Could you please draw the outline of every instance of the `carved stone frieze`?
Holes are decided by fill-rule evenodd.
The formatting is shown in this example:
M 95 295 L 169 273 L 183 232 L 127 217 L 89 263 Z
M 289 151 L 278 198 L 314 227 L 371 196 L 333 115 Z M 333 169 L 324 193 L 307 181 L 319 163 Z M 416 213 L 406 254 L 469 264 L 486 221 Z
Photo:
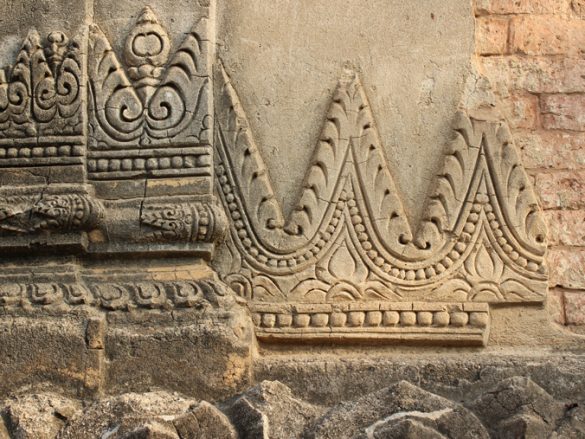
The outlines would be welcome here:
M 350 302 L 330 304 L 292 304 L 258 303 L 250 305 L 257 336 L 260 340 L 273 341 L 301 338 L 306 341 L 334 340 L 338 339 L 360 341 L 421 341 L 457 345 L 486 345 L 489 334 L 489 306 L 483 303 L 467 303 L 461 304 L 447 303 L 373 302 L 363 303 Z
M 103 218 L 103 208 L 99 202 L 86 194 L 76 193 L 46 194 L 40 193 L 33 195 L 22 195 L 0 196 L 0 235 L 8 235 L 31 234 L 43 232 L 67 232 L 83 230 L 90 230 L 96 227 Z
M 225 70 L 219 66 L 216 82 L 218 92 L 215 160 L 218 193 L 231 220 L 229 239 L 214 263 L 223 278 L 237 293 L 253 302 L 321 303 L 386 301 L 406 303 L 413 301 L 458 303 L 463 302 L 510 303 L 519 302 L 542 302 L 547 294 L 547 272 L 545 264 L 546 230 L 538 203 L 505 123 L 497 120 L 480 120 L 461 111 L 455 116 L 452 142 L 448 147 L 443 168 L 428 199 L 423 219 L 418 229 L 413 229 L 406 216 L 385 157 L 366 95 L 357 75 L 350 71 L 341 79 L 334 95 L 295 209 L 285 218 L 236 92 Z
M 0 248 L 24 250 L 70 246 L 77 258 L 70 274 L 52 279 L 48 274 L 53 268 L 48 258 L 35 264 L 44 274 L 39 278 L 22 273 L 0 279 L 4 304 L 95 306 L 107 310 L 142 308 L 165 309 L 194 305 L 207 286 L 197 278 L 156 280 L 147 274 L 101 276 L 84 267 L 99 256 L 200 258 L 210 261 L 222 281 L 249 303 L 260 340 L 306 339 L 317 340 L 354 339 L 419 340 L 485 345 L 489 331 L 489 304 L 542 303 L 547 291 L 547 272 L 545 264 L 546 232 L 541 212 L 505 122 L 463 109 L 453 117 L 452 141 L 447 147 L 443 166 L 429 194 L 420 223 L 409 221 L 387 160 L 372 109 L 357 73 L 347 68 L 333 93 L 295 207 L 289 215 L 276 193 L 240 99 L 222 63 L 215 59 L 215 5 L 201 0 L 193 20 L 186 20 L 179 41 L 169 34 L 174 19 L 163 9 L 145 6 L 133 26 L 120 32 L 111 29 L 111 17 L 102 11 L 86 21 L 78 38 L 72 40 L 62 32 L 52 32 L 44 42 L 36 31 L 30 31 L 12 67 L 0 72 L 0 166 L 6 169 L 0 200 Z
M 57 31 L 50 33 L 44 41 L 36 30 L 31 30 L 25 40 L 17 56 L 15 64 L 5 69 L 0 70 L 0 167 L 11 167 L 53 164 L 81 164 L 84 151 L 84 113 L 83 106 L 85 91 L 81 42 L 77 39 L 71 40 L 64 33 Z
M 146 240 L 151 240 L 155 242 L 214 242 L 224 235 L 227 225 L 223 212 L 217 207 L 209 203 L 194 202 L 186 203 L 148 204 L 142 209 L 140 221 Z
M 21 274 L 4 275 L 0 281 L 0 305 L 6 310 L 17 308 L 31 310 L 39 307 L 60 311 L 86 307 L 97 308 L 104 311 L 130 311 L 136 309 L 161 309 L 165 310 L 185 308 L 203 309 L 210 306 L 217 308 L 228 299 L 229 294 L 226 285 L 211 278 L 198 278 L 174 280 L 156 280 L 156 276 L 145 277 L 135 273 L 128 275 L 117 281 L 112 281 L 88 272 L 57 272 L 53 276 L 41 275 L 37 281 L 29 275 Z
M 97 25 L 91 25 L 89 36 L 90 54 L 88 63 L 90 90 L 90 120 L 88 172 L 91 179 L 111 180 L 133 178 L 140 176 L 158 177 L 211 175 L 211 133 L 213 122 L 211 87 L 211 56 L 213 49 L 209 34 L 209 20 L 203 17 L 186 36 L 183 42 L 172 55 L 169 36 L 151 9 L 146 7 L 127 37 L 123 50 L 124 64 L 119 60 L 106 37 Z

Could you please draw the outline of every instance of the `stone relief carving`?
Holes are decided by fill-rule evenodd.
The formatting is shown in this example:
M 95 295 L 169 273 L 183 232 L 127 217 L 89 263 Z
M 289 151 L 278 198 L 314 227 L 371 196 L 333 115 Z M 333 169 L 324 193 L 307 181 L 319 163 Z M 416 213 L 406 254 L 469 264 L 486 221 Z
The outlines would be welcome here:
M 98 25 L 93 23 L 80 40 L 71 40 L 61 32 L 52 32 L 44 43 L 36 31 L 30 31 L 13 67 L 0 73 L 0 167 L 76 164 L 87 167 L 80 178 L 89 180 L 103 200 L 99 201 L 90 185 L 79 193 L 70 186 L 54 191 L 28 191 L 0 198 L 0 234 L 8 237 L 6 246 L 13 246 L 12 235 L 88 232 L 100 227 L 87 246 L 86 234 L 77 233 L 83 252 L 109 253 L 175 252 L 212 258 L 213 244 L 223 238 L 228 216 L 230 233 L 212 263 L 223 280 L 240 296 L 248 300 L 260 339 L 355 337 L 365 339 L 381 335 L 392 340 L 437 340 L 471 344 L 485 344 L 489 330 L 489 303 L 543 302 L 547 287 L 545 226 L 536 200 L 505 123 L 473 117 L 461 110 L 454 119 L 453 137 L 420 225 L 414 228 L 408 220 L 384 154 L 376 123 L 360 79 L 353 71 L 345 71 L 332 98 L 296 207 L 286 219 L 276 198 L 268 173 L 236 92 L 221 62 L 213 79 L 214 47 L 210 18 L 201 18 L 176 48 L 152 9 L 146 6 L 125 38 L 119 55 Z M 65 303 L 98 306 L 109 311 L 125 308 L 169 308 L 168 303 L 192 303 L 194 286 L 135 280 L 125 283 L 101 279 L 95 283 L 33 281 L 28 284 L 6 280 L 7 298 L 27 293 L 35 304 Z M 150 194 L 146 187 L 149 179 L 170 178 L 178 180 L 158 187 Z M 224 209 L 214 206 L 212 177 Z M 191 186 L 172 193 L 189 179 Z M 138 180 L 111 184 L 115 180 Z
M 320 304 L 296 304 L 254 303 L 249 306 L 253 313 L 252 317 L 257 329 L 256 334 L 259 340 L 270 341 L 293 339 L 301 337 L 305 340 L 333 340 L 338 339 L 367 340 L 383 338 L 388 340 L 403 341 L 414 341 L 423 340 L 427 342 L 448 343 L 462 345 L 486 345 L 489 334 L 489 306 L 484 303 L 438 303 L 383 302 L 370 301 L 357 304 L 353 302 Z
M 80 230 L 90 230 L 96 227 L 103 217 L 103 207 L 95 200 L 84 194 L 71 194 L 27 196 L 8 196 L 0 198 L 0 234 L 25 234 L 38 233 L 44 231 L 57 231 L 64 232 Z
M 216 262 L 217 269 L 238 294 L 254 302 L 327 303 L 376 300 L 406 302 L 412 301 L 514 303 L 544 301 L 547 285 L 547 273 L 544 260 L 546 230 L 538 204 L 505 123 L 474 119 L 461 110 L 454 120 L 454 139 L 448 148 L 445 163 L 427 203 L 426 213 L 418 230 L 413 230 L 407 219 L 385 158 L 367 98 L 356 74 L 350 71 L 341 79 L 333 98 L 295 209 L 286 220 L 275 197 L 268 173 L 235 90 L 224 68 L 219 66 L 216 83 L 218 92 L 215 161 L 218 193 L 231 220 L 229 240 Z
M 219 239 L 224 234 L 227 224 L 222 211 L 211 204 L 197 203 L 163 204 L 146 205 L 142 211 L 140 221 L 147 239 L 156 242 L 164 241 L 173 242 L 213 242 Z
M 13 66 L 7 70 L 0 71 L 0 137 L 5 138 L 31 138 L 46 136 L 81 135 L 82 131 L 81 105 L 82 99 L 82 69 L 79 44 L 76 40 L 70 42 L 67 36 L 61 32 L 52 32 L 47 38 L 47 43 L 43 43 L 37 31 L 32 30 L 26 38 Z
M 211 175 L 210 139 L 213 122 L 211 104 L 211 81 L 210 74 L 212 47 L 209 39 L 208 18 L 201 18 L 172 56 L 169 36 L 151 9 L 146 7 L 126 40 L 123 51 L 126 70 L 119 60 L 106 37 L 97 25 L 91 25 L 89 35 L 90 54 L 88 63 L 90 88 L 90 155 L 88 163 L 89 177 L 95 179 L 124 179 L 146 174 L 153 177 L 188 175 Z
M 106 311 L 129 311 L 135 309 L 165 309 L 194 308 L 203 309 L 210 306 L 219 307 L 227 293 L 227 288 L 223 283 L 208 279 L 177 281 L 156 281 L 137 278 L 119 282 L 107 282 L 88 275 L 82 275 L 80 279 L 73 281 L 65 279 L 55 282 L 44 281 L 32 282 L 28 281 L 14 282 L 9 279 L 2 279 L 3 284 L 0 290 L 0 305 L 4 307 L 13 307 L 29 308 L 33 306 L 49 307 L 55 309 L 63 306 L 70 307 L 93 306 Z
M 36 30 L 31 30 L 25 40 L 13 66 L 0 70 L 0 167 L 41 165 L 48 164 L 70 164 L 81 163 L 84 150 L 83 146 L 83 116 L 82 103 L 84 99 L 83 72 L 80 44 L 78 40 L 71 40 L 63 33 L 58 31 L 50 33 L 44 42 Z

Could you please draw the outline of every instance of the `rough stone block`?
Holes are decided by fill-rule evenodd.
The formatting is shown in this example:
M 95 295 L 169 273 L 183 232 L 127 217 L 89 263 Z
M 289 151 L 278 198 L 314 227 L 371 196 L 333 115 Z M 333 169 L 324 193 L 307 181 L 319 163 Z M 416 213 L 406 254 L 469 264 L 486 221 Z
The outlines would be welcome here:
M 548 260 L 549 269 L 551 270 L 549 283 L 552 288 L 556 286 L 571 289 L 585 289 L 585 249 L 580 247 L 564 248 L 553 248 L 549 249 Z
M 154 386 L 209 400 L 216 400 L 230 396 L 249 385 L 251 361 L 251 331 L 246 331 L 236 336 L 237 330 L 229 328 L 223 320 L 196 324 L 183 323 L 168 326 L 144 324 L 140 325 L 111 325 L 106 338 L 106 357 L 108 362 L 107 377 L 107 392 L 135 391 Z
M 508 18 L 481 17 L 476 20 L 476 52 L 481 55 L 488 55 L 503 54 L 507 52 L 509 22 Z
M 541 109 L 543 116 L 543 127 L 547 129 L 561 129 L 577 131 L 585 131 L 585 94 L 560 94 L 556 95 L 551 95 L 543 96 L 541 100 Z
M 585 208 L 585 200 L 582 196 L 585 185 L 585 171 L 579 170 L 574 171 L 539 172 L 535 177 L 535 181 L 536 191 L 540 197 L 541 202 L 544 209 L 581 209 Z
M 585 91 L 585 79 L 582 74 L 585 67 L 585 60 L 581 58 L 536 56 L 515 56 L 497 56 L 483 57 L 481 61 L 486 75 L 499 95 L 505 97 L 510 91 L 525 91 L 531 93 L 576 93 Z
M 523 93 L 525 94 L 513 93 L 503 101 L 503 110 L 511 128 L 533 129 L 537 127 L 539 122 L 539 97 L 534 95 Z
M 520 149 L 523 163 L 527 168 L 542 169 L 550 168 L 568 170 L 585 168 L 585 133 L 558 131 L 539 131 L 517 130 L 514 133 L 514 140 L 516 144 Z
M 545 212 L 545 217 L 547 221 L 550 245 L 557 246 L 578 246 L 585 247 L 585 210 L 557 210 Z
M 86 365 L 89 359 L 85 341 L 85 323 L 80 319 L 69 319 L 62 316 L 56 318 L 11 317 L 3 318 L 0 324 L 0 395 L 7 395 L 21 387 L 36 385 L 49 382 L 61 388 L 64 392 L 75 395 L 79 390 L 84 388 Z
M 571 325 L 585 325 L 585 291 L 574 291 L 576 292 L 564 291 L 564 301 L 566 317 L 566 324 Z
M 510 51 L 513 53 L 519 53 L 527 55 L 553 55 L 564 54 L 568 52 L 570 48 L 570 35 L 569 28 L 566 21 L 561 18 L 553 16 L 530 16 L 524 16 L 514 17 L 511 22 L 510 37 Z

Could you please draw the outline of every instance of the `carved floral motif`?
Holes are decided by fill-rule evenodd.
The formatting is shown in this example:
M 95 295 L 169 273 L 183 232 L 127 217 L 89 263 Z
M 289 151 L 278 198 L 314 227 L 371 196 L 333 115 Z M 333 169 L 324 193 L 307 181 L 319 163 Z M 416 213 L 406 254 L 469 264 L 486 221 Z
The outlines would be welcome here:
M 93 282 L 81 280 L 74 283 L 66 282 L 29 282 L 25 283 L 3 282 L 0 288 L 0 306 L 20 306 L 25 304 L 37 306 L 94 306 L 107 311 L 126 311 L 137 308 L 149 309 L 197 308 L 218 307 L 220 301 L 226 295 L 225 285 L 211 280 L 159 282 L 154 281 L 122 282 Z
M 123 55 L 128 68 L 127 73 L 115 54 L 106 37 L 96 24 L 90 27 L 90 37 L 89 76 L 90 80 L 92 129 L 90 135 L 94 149 L 120 148 L 130 143 L 136 145 L 166 145 L 170 143 L 185 142 L 192 144 L 209 143 L 208 135 L 210 114 L 209 109 L 210 80 L 208 71 L 210 44 L 208 37 L 208 19 L 201 19 L 186 36 L 183 42 L 171 58 L 169 35 L 148 6 L 142 12 L 134 28 L 127 37 Z
M 60 137 L 83 134 L 81 103 L 83 102 L 82 69 L 79 42 L 70 40 L 61 32 L 50 33 L 44 46 L 38 31 L 32 30 L 25 40 L 14 65 L 6 70 L 0 70 L 0 138 L 40 138 L 50 136 Z
M 387 163 L 367 98 L 357 76 L 350 72 L 341 80 L 332 100 L 296 209 L 285 219 L 273 191 L 268 172 L 254 140 L 238 97 L 225 71 L 220 67 L 217 76 L 220 100 L 217 105 L 216 170 L 219 194 L 231 220 L 230 238 L 215 262 L 218 270 L 242 296 L 258 301 L 287 301 L 324 302 L 371 299 L 512 302 L 538 302 L 544 299 L 547 286 L 544 259 L 546 230 L 536 199 L 505 124 L 472 119 L 463 112 L 457 114 L 454 125 L 455 138 L 448 148 L 444 167 L 430 196 L 422 225 L 414 231 L 407 220 Z
M 147 239 L 157 242 L 213 242 L 222 236 L 226 227 L 224 213 L 209 203 L 191 202 L 193 203 L 159 204 L 147 205 L 143 208 L 140 219 L 142 228 L 145 229 Z
M 86 195 L 80 194 L 61 194 L 57 195 L 23 196 L 0 197 L 0 234 L 22 234 L 37 233 L 43 231 L 58 231 L 65 232 L 79 230 L 90 230 L 96 227 L 103 216 L 103 208 L 97 201 Z

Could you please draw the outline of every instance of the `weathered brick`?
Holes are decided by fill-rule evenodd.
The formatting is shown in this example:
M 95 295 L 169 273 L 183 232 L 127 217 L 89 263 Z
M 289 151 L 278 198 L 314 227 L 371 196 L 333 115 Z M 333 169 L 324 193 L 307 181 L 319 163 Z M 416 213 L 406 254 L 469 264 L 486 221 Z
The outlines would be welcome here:
M 540 94 L 585 92 L 585 59 L 580 58 L 556 57 L 547 57 L 496 56 L 482 58 L 483 69 L 495 90 L 502 95 L 506 94 L 505 90 L 514 91 L 523 91 Z
M 542 121 L 544 129 L 562 129 L 580 131 L 585 131 L 585 94 L 556 94 L 543 96 L 542 95 L 541 102 Z
M 561 248 L 551 247 L 548 252 L 547 261 L 550 273 L 549 278 L 549 287 L 560 287 L 570 289 L 585 289 L 585 248 L 573 247 L 565 247 Z
M 523 164 L 526 168 L 530 168 L 547 169 L 545 168 L 570 170 L 575 169 L 585 169 L 585 133 L 556 131 L 542 131 L 514 130 L 514 136 L 515 144 L 520 150 Z
M 564 291 L 560 289 L 553 289 L 555 288 L 549 290 L 548 298 L 547 303 L 547 310 L 549 314 L 555 322 L 562 325 L 566 324 L 565 308 L 564 297 Z
M 580 19 L 578 20 L 572 20 L 568 28 L 569 30 L 569 36 L 571 51 L 570 51 L 572 55 L 581 56 L 585 55 L 585 20 Z
M 509 62 L 510 56 L 491 56 L 489 57 L 479 57 L 483 75 L 487 78 L 494 92 L 501 97 L 507 97 L 511 91 L 516 89 L 515 84 L 511 82 Z
M 570 48 L 570 32 L 567 20 L 554 16 L 534 16 L 531 15 L 514 17 L 511 21 L 510 30 L 510 52 L 532 55 L 546 55 L 565 54 L 569 52 Z
M 476 53 L 483 55 L 488 55 L 503 54 L 507 52 L 509 20 L 506 18 L 496 18 L 487 16 L 489 17 L 479 17 L 476 22 Z
M 104 349 L 105 325 L 105 320 L 102 318 L 90 318 L 87 323 L 86 334 L 86 342 L 89 349 Z
M 567 292 L 567 290 L 564 294 L 564 304 L 566 320 L 566 324 L 571 325 L 585 325 L 585 291 L 577 292 Z
M 583 194 L 585 190 L 585 171 L 580 170 L 578 171 L 567 171 L 545 172 L 536 174 L 535 179 L 536 192 L 539 195 L 544 209 L 585 209 L 585 198 Z
M 559 245 L 566 246 L 585 246 L 585 210 L 577 210 L 573 211 L 567 210 L 562 210 L 558 211 L 546 211 L 544 212 L 548 227 L 548 234 L 549 244 L 555 246 Z
M 476 14 L 480 15 L 485 14 L 564 14 L 570 11 L 570 0 L 476 0 Z
M 504 114 L 508 121 L 509 125 L 513 128 L 536 128 L 538 124 L 539 114 L 539 100 L 538 96 L 527 94 L 516 94 L 514 93 L 502 101 L 503 105 Z
M 570 6 L 571 6 L 571 10 L 575 16 L 579 17 L 580 18 L 585 19 L 585 0 L 572 0 Z

